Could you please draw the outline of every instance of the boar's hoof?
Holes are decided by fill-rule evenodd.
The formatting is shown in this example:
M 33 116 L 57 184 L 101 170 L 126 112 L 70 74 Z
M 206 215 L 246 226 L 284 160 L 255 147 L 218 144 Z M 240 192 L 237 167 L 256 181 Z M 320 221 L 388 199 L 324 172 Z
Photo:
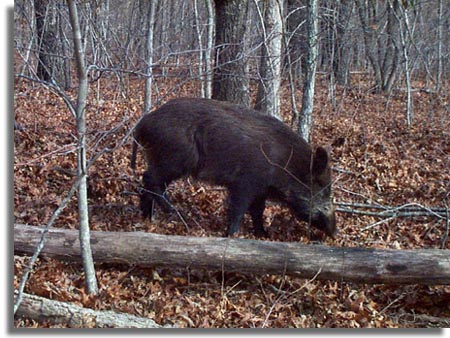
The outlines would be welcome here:
M 268 233 L 265 229 L 260 229 L 258 228 L 254 230 L 255 236 L 259 238 L 269 238 L 269 234 Z

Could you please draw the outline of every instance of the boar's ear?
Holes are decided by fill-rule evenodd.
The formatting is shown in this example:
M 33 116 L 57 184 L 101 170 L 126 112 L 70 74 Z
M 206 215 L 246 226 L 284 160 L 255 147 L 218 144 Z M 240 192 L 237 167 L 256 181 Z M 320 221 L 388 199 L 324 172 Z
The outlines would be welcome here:
M 316 150 L 313 160 L 313 167 L 312 167 L 314 175 L 318 176 L 322 174 L 328 166 L 329 158 L 328 151 L 324 148 L 319 146 Z

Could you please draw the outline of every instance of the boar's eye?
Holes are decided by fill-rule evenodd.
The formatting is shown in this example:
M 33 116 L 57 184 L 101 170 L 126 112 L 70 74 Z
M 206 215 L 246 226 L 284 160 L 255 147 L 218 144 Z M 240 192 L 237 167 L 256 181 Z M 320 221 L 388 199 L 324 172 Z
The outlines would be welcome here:
M 315 197 L 321 199 L 326 199 L 330 198 L 331 194 L 331 182 L 330 180 L 326 180 L 326 182 L 322 182 L 321 180 L 317 180 L 314 185 L 313 190 Z

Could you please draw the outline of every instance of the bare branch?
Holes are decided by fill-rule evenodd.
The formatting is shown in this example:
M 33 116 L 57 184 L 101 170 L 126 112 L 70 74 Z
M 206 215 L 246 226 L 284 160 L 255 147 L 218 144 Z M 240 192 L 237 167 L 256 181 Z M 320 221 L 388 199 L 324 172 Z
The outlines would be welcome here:
M 24 294 L 22 303 L 17 313 L 20 316 L 40 321 L 49 321 L 56 324 L 63 323 L 73 328 L 162 328 L 150 318 L 141 318 L 129 314 L 110 311 L 98 311 L 73 304 L 65 302 L 56 301 L 33 295 Z
M 441 219 L 446 219 L 447 217 L 445 213 L 447 209 L 443 208 L 435 208 L 429 207 L 416 203 L 409 203 L 398 206 L 391 206 L 353 203 L 335 202 L 338 206 L 337 211 L 347 213 L 370 216 L 386 218 L 429 216 L 435 217 Z M 382 210 L 380 211 L 368 211 L 370 210 Z

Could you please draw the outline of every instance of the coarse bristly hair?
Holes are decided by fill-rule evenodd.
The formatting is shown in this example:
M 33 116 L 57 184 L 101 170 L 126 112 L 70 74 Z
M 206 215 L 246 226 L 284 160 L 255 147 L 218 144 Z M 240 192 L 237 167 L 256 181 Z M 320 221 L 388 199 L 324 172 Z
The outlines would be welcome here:
M 164 195 L 165 188 L 170 182 L 184 176 L 190 176 L 218 185 L 226 186 L 229 193 L 228 218 L 228 236 L 238 231 L 240 222 L 245 212 L 249 212 L 252 218 L 256 235 L 267 236 L 262 219 L 266 199 L 270 198 L 286 203 L 300 220 L 307 222 L 331 236 L 336 235 L 335 209 L 331 201 L 331 170 L 328 152 L 320 146 L 314 151 L 308 143 L 279 120 L 251 109 L 220 101 L 196 98 L 178 98 L 170 101 L 151 113 L 143 117 L 137 125 L 134 132 L 135 142 L 143 147 L 148 168 L 143 177 L 143 191 L 141 195 L 141 206 L 144 216 L 151 217 L 153 200 L 169 212 L 172 207 Z M 136 152 L 134 149 L 131 163 L 135 163 Z

